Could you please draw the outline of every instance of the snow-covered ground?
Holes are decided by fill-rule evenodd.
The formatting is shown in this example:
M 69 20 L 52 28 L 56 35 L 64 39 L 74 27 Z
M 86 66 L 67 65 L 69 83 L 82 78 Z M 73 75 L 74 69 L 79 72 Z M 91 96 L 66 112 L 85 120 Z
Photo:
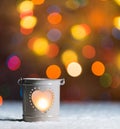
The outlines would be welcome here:
M 120 103 L 111 103 L 107 102 L 93 103 L 61 103 L 60 112 L 60 116 L 58 121 L 50 121 L 30 122 L 24 122 L 22 119 L 22 103 L 20 102 L 15 102 L 11 101 L 13 102 L 3 102 L 5 103 L 1 106 L 0 107 L 0 129 L 120 129 Z

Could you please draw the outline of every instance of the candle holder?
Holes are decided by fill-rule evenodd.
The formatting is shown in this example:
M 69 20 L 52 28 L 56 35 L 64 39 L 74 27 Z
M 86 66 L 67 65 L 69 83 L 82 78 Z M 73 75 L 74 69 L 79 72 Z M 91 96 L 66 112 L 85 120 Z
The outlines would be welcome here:
M 57 120 L 59 115 L 60 95 L 60 85 L 64 85 L 65 81 L 64 79 L 56 79 L 38 78 L 20 78 L 18 81 L 18 83 L 21 87 L 22 85 L 23 95 L 23 120 L 26 121 L 30 122 L 37 121 L 44 121 L 53 120 Z

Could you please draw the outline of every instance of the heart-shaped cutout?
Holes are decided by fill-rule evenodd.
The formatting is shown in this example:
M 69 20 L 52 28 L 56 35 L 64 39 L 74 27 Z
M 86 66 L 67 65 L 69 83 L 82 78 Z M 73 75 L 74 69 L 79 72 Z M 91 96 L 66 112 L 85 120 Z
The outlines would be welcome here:
M 51 106 L 53 102 L 53 92 L 49 90 L 44 91 L 36 90 L 32 93 L 32 101 L 34 105 L 39 111 L 44 112 L 48 110 Z

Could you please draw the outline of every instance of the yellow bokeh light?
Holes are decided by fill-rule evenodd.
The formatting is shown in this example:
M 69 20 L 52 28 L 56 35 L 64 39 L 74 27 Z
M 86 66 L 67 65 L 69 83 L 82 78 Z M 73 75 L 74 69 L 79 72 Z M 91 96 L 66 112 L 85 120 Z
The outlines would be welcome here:
M 34 26 L 35 28 L 35 26 L 37 22 L 37 18 L 33 16 L 29 16 L 22 18 L 20 24 L 22 28 L 28 29 L 32 29 Z
M 43 38 L 39 38 L 35 40 L 33 44 L 33 50 L 36 54 L 41 56 L 46 54 L 48 50 L 48 46 L 49 47 L 47 39 Z
M 76 62 L 74 62 L 70 63 L 67 67 L 67 71 L 70 76 L 74 77 L 78 77 L 82 72 L 82 68 L 80 64 Z
M 71 28 L 71 35 L 72 35 L 74 39 L 79 40 L 84 40 L 82 39 L 86 38 L 86 35 L 87 37 L 90 33 L 90 29 L 89 26 L 85 24 L 79 24 L 81 25 L 76 24 L 78 25 L 73 25 Z
M 21 2 L 18 6 L 18 11 L 21 13 L 25 12 L 29 12 L 29 11 L 33 10 L 34 6 L 33 2 L 31 1 L 26 0 L 26 1 Z
M 120 52 L 116 57 L 116 65 L 119 70 L 120 70 Z
M 72 50 L 66 50 L 66 51 L 62 53 L 62 57 L 61 58 L 64 65 L 66 66 L 70 63 L 75 61 L 76 63 L 78 61 L 78 57 L 76 53 Z
M 45 0 L 32 0 L 32 1 L 35 5 L 39 5 L 43 4 Z
M 102 76 L 103 75 L 105 71 L 105 67 L 103 63 L 99 61 L 95 61 L 92 65 L 91 69 L 94 75 L 98 76 Z
M 113 0 L 119 5 L 120 5 L 120 0 Z
M 114 26 L 118 29 L 120 29 L 120 16 L 116 17 L 115 17 L 113 22 Z

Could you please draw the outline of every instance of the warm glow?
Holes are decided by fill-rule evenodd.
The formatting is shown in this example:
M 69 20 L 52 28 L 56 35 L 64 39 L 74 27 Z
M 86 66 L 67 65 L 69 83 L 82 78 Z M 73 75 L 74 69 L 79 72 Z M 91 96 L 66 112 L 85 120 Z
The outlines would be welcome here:
M 119 70 L 120 70 L 120 52 L 116 57 L 116 65 Z
M 19 57 L 14 55 L 13 55 L 9 57 L 7 61 L 7 65 L 10 70 L 13 71 L 14 71 L 20 68 L 21 64 L 21 61 Z
M 3 102 L 3 98 L 4 97 L 0 96 L 0 106 L 2 106 Z
M 114 0 L 119 6 L 120 6 L 120 0 Z
M 32 0 L 32 1 L 35 5 L 39 5 L 43 4 L 45 0 Z
M 50 91 L 49 90 L 45 91 L 35 90 L 32 94 L 32 101 L 35 107 L 42 112 L 46 112 L 45 111 L 49 110 L 49 109 L 51 106 L 53 102 L 53 93 Z
M 114 18 L 114 23 L 113 23 L 116 28 L 119 29 L 120 29 L 120 16 Z
M 41 56 L 46 54 L 48 50 L 48 46 L 49 47 L 47 39 L 43 38 L 39 38 L 35 40 L 33 46 L 33 50 L 36 54 Z
M 21 19 L 27 16 L 33 16 L 33 10 L 31 10 L 29 11 L 20 13 L 20 17 Z
M 75 25 L 71 27 L 71 35 L 72 35 L 74 39 L 79 40 L 84 40 L 82 39 L 86 38 L 86 35 L 87 37 L 90 33 L 90 29 L 88 25 L 84 24 L 79 24 L 81 25 Z
M 34 6 L 32 1 L 30 1 L 26 0 L 26 1 L 21 2 L 18 7 L 18 11 L 21 13 L 25 12 L 29 12 L 29 11 L 33 10 Z
M 76 62 L 74 62 L 70 63 L 67 67 L 67 71 L 70 76 L 74 77 L 78 77 L 82 72 L 82 68 L 80 64 Z
M 95 61 L 92 65 L 91 69 L 94 75 L 98 76 L 102 76 L 103 75 L 105 71 L 105 67 L 103 63 L 99 61 Z
M 96 52 L 94 47 L 90 45 L 85 45 L 82 50 L 82 52 L 83 56 L 89 59 L 93 58 L 95 56 Z
M 33 29 L 26 29 L 21 27 L 20 30 L 21 33 L 25 35 L 28 35 L 32 33 L 33 31 Z
M 47 54 L 48 57 L 53 58 L 57 56 L 59 52 L 59 48 L 57 44 L 53 43 L 49 45 L 49 48 Z
M 28 41 L 28 48 L 32 50 L 33 50 L 34 42 L 39 38 L 34 37 L 32 38 Z
M 27 29 L 32 29 L 34 26 L 35 28 L 35 26 L 37 22 L 37 21 L 36 17 L 32 16 L 28 16 L 23 18 L 22 18 L 20 22 L 21 27 Z
M 62 53 L 62 58 L 61 56 L 63 64 L 66 66 L 70 63 L 75 61 L 76 63 L 78 60 L 78 58 L 76 53 L 72 50 L 66 50 L 66 51 Z
M 56 12 L 52 13 L 51 12 L 48 16 L 48 19 L 49 23 L 54 24 L 59 24 L 61 22 L 62 18 L 61 14 Z
M 59 78 L 61 74 L 61 70 L 59 66 L 57 65 L 52 65 L 48 66 L 48 67 L 46 71 L 46 74 L 48 78 L 55 79 Z

